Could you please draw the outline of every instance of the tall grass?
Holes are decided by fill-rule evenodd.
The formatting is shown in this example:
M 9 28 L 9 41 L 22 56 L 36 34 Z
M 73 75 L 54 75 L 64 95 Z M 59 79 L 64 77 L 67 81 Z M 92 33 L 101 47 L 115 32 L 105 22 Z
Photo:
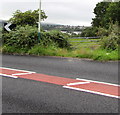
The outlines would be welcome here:
M 105 61 L 110 60 L 120 60 L 120 58 L 118 54 L 118 49 L 117 49 L 113 51 L 102 49 L 97 47 L 97 48 L 86 47 L 82 47 L 77 49 L 71 49 L 69 50 L 64 48 L 60 48 L 54 45 L 44 46 L 39 44 L 37 45 L 36 45 L 30 49 L 18 49 L 12 46 L 5 46 L 2 48 L 2 52 L 4 53 L 19 54 L 35 55 L 38 56 L 57 56 L 66 57 L 81 58 L 87 58 L 95 60 Z
M 4 45 L 4 46 L 0 48 L 1 52 L 4 53 L 18 54 L 24 54 L 28 52 L 28 49 L 26 48 L 17 48 L 13 46 Z

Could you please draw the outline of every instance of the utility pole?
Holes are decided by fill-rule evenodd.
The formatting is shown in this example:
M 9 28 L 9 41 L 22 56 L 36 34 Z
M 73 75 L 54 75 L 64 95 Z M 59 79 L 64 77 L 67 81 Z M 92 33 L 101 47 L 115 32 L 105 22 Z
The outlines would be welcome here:
M 40 42 L 41 32 L 41 0 L 39 0 L 39 16 L 38 29 L 38 42 Z

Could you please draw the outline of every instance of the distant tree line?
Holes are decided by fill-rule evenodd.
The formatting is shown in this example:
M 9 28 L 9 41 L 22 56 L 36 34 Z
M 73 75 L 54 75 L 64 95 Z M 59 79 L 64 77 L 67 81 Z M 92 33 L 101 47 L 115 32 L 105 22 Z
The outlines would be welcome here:
M 43 24 L 42 27 L 44 30 L 56 30 L 69 32 L 78 31 L 82 31 L 84 27 L 85 28 L 86 27 L 78 26 L 74 26 L 64 25 L 50 24 Z

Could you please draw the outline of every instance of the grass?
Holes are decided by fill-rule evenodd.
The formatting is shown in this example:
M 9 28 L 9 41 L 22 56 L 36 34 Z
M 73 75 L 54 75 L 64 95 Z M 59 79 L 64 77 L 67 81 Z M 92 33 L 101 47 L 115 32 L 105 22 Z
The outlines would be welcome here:
M 23 48 L 25 49 L 21 48 L 17 48 L 13 46 L 9 46 L 5 45 L 1 47 L 0 48 L 0 52 L 2 53 L 6 53 L 19 54 L 24 54 L 28 52 L 28 49 Z
M 89 43 L 91 44 L 85 43 L 78 43 L 80 44 L 71 43 L 73 48 L 74 49 L 67 50 L 69 49 L 61 48 L 57 47 L 55 44 L 51 44 L 47 46 L 45 46 L 38 44 L 33 47 L 30 49 L 17 48 L 13 46 L 9 46 L 5 45 L 2 47 L 0 47 L 0 51 L 4 53 L 18 54 L 22 54 L 22 55 L 26 54 L 29 55 L 46 56 L 58 56 L 65 57 L 82 58 L 87 58 L 95 60 L 105 61 L 112 60 L 120 60 L 120 57 L 118 55 L 118 50 L 110 51 L 103 49 L 101 49 L 99 43 L 97 42 L 98 43 L 94 42 Z
M 66 57 L 67 56 L 69 51 L 66 49 L 60 48 L 53 46 L 48 46 L 46 47 L 37 45 L 35 46 L 27 52 L 29 53 L 27 54 L 34 55 L 42 56 L 40 55 L 45 56 L 59 56 Z
M 93 57 L 91 57 L 95 60 L 102 60 L 100 61 L 105 60 L 103 61 L 112 60 L 119 60 L 120 58 L 118 56 L 118 50 L 111 51 L 111 52 L 106 50 L 100 49 L 98 50 L 97 50 L 93 53 Z
M 71 45 L 73 43 L 92 43 L 95 42 L 93 43 L 98 42 L 101 40 L 99 39 L 83 39 L 75 38 L 71 38 L 67 40 L 69 40 L 70 43 L 71 41 Z
M 95 47 L 99 47 L 99 40 L 100 39 L 80 39 L 72 38 L 70 39 L 69 40 L 70 44 L 71 42 L 72 47 L 79 49 L 82 48 L 89 48 L 92 47 L 90 48 Z M 93 40 L 97 40 L 98 42 L 97 42 Z M 80 42 L 75 42 L 77 41 L 82 41 Z M 91 41 L 92 40 L 94 41 Z M 73 41 L 74 41 L 74 42 L 73 43 Z
M 101 49 L 100 47 L 96 46 L 88 45 L 90 46 L 84 47 L 82 46 L 76 49 L 69 50 L 61 48 L 59 48 L 55 46 L 47 46 L 47 47 L 39 45 L 36 45 L 30 49 L 24 49 L 16 48 L 12 46 L 5 46 L 0 48 L 0 52 L 1 51 L 4 53 L 19 54 L 35 55 L 40 56 L 57 56 L 66 57 L 81 58 L 87 58 L 95 60 L 105 61 L 112 60 L 120 60 L 120 56 L 118 59 L 118 50 L 110 51 L 104 50 L 106 49 Z M 85 44 L 84 46 L 86 46 Z

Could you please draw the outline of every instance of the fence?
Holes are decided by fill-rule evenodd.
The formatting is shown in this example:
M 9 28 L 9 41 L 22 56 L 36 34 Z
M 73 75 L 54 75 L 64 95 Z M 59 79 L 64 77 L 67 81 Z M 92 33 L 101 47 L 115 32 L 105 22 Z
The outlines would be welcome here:
M 101 36 L 97 36 L 95 37 L 73 37 L 69 39 L 99 39 L 100 37 Z
M 71 43 L 73 48 L 77 48 L 77 47 L 81 46 L 81 45 L 86 47 L 86 44 L 88 47 L 90 43 L 90 45 L 95 45 L 93 46 L 98 45 L 99 45 L 100 41 L 100 36 L 96 36 L 98 37 L 73 37 L 69 39 L 70 43 Z

